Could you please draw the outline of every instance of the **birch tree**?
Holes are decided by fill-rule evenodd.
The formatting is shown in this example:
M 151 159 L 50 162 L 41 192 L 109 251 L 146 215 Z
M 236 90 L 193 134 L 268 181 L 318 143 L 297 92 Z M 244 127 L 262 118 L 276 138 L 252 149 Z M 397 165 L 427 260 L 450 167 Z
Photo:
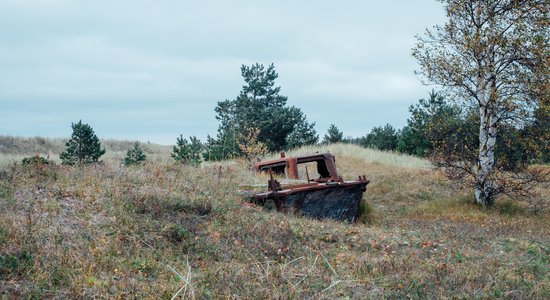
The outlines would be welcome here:
M 425 34 L 417 36 L 417 43 L 412 53 L 419 63 L 420 68 L 417 72 L 425 84 L 434 84 L 443 86 L 451 98 L 473 109 L 479 119 L 479 143 L 475 160 L 468 162 L 465 158 L 455 157 L 452 163 L 446 165 L 468 175 L 477 203 L 487 206 L 494 204 L 495 196 L 506 191 L 506 184 L 497 180 L 502 177 L 495 168 L 495 147 L 499 134 L 499 128 L 505 124 L 520 127 L 525 125 L 530 119 L 542 100 L 548 98 L 549 58 L 549 24 L 548 12 L 550 5 L 549 0 L 437 0 L 443 4 L 447 19 L 445 25 L 426 30 Z

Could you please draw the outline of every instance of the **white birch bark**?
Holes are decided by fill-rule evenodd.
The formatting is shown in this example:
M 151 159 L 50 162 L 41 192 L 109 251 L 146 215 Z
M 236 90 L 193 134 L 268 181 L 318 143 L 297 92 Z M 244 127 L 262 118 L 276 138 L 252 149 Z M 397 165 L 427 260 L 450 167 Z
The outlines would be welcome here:
M 475 198 L 478 203 L 486 206 L 494 204 L 494 185 L 491 178 L 495 161 L 495 147 L 497 135 L 497 112 L 494 107 L 495 106 L 493 101 L 495 90 L 492 82 L 487 83 L 481 76 L 478 80 L 478 86 L 477 90 L 478 94 L 480 123 L 479 132 L 479 145 L 478 164 L 475 176 L 474 189 Z M 486 90 L 490 91 L 488 94 Z

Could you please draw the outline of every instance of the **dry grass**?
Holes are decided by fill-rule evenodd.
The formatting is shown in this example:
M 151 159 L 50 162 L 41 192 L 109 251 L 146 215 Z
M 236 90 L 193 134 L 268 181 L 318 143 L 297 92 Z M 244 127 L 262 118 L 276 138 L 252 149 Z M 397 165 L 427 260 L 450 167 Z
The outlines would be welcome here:
M 352 225 L 330 221 L 318 221 L 270 212 L 243 203 L 237 194 L 240 183 L 263 182 L 266 178 L 247 172 L 246 164 L 238 162 L 211 163 L 195 168 L 164 162 L 151 162 L 139 167 L 124 168 L 117 163 L 82 167 L 53 166 L 28 169 L 10 165 L 0 169 L 0 294 L 9 298 L 170 298 L 175 295 L 184 298 L 356 298 L 488 298 L 545 299 L 550 298 L 550 213 L 532 214 L 519 205 L 501 200 L 495 209 L 483 209 L 471 204 L 470 194 L 456 190 L 429 168 L 425 161 L 381 153 L 340 145 L 324 147 L 336 155 L 339 170 L 346 179 L 365 173 L 372 181 L 365 195 L 369 213 L 362 218 L 364 222 Z
M 357 145 L 338 143 L 337 144 L 321 145 L 314 145 L 292 150 L 287 152 L 288 156 L 307 154 L 318 152 L 330 152 L 337 157 L 343 157 L 360 161 L 364 161 L 366 163 L 378 164 L 386 166 L 393 166 L 402 168 L 423 169 L 430 169 L 431 165 L 428 161 L 417 157 L 399 153 L 380 151 L 374 149 L 364 148 Z M 274 158 L 278 157 L 277 155 L 273 155 L 268 158 Z

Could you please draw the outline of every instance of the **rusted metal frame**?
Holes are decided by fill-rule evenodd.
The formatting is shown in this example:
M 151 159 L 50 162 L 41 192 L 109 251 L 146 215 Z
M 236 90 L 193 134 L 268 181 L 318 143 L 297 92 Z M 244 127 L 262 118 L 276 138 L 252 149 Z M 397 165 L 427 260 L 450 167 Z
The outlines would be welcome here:
M 281 188 L 279 182 L 274 179 L 272 170 L 270 167 L 269 170 L 270 179 L 268 182 L 268 186 L 271 191 L 272 191 L 273 196 L 273 200 L 276 206 L 278 212 L 283 210 L 282 204 L 282 200 L 279 197 L 277 193 Z
M 315 184 L 305 185 L 307 184 L 293 186 L 285 187 L 285 189 L 281 189 L 274 191 L 270 188 L 271 190 L 270 192 L 260 193 L 253 196 L 256 198 L 261 199 L 265 199 L 270 198 L 270 196 L 279 198 L 284 197 L 300 192 L 307 190 L 318 190 L 336 188 L 338 187 L 343 188 L 353 187 L 358 185 L 371 183 L 369 180 L 361 180 L 359 181 L 354 181 L 339 183 L 335 182 L 334 184 Z
M 282 152 L 280 159 L 257 163 L 255 168 L 258 170 L 262 170 L 269 166 L 270 167 L 278 167 L 282 166 L 286 164 L 286 174 L 288 178 L 293 179 L 299 179 L 298 164 L 312 162 L 318 162 L 323 161 L 327 170 L 330 175 L 329 179 L 335 181 L 342 181 L 341 177 L 338 176 L 335 164 L 335 160 L 333 156 L 329 153 L 318 154 L 314 155 L 307 155 L 295 157 L 285 157 Z

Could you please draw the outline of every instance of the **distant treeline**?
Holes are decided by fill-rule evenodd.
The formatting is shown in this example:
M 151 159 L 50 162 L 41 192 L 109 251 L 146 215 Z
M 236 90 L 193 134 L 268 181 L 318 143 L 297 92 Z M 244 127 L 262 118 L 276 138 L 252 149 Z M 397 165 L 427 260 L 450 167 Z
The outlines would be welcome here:
M 427 157 L 436 152 L 440 153 L 447 148 L 449 153 L 457 148 L 475 150 L 479 144 L 479 120 L 476 116 L 476 112 L 468 108 L 463 108 L 448 101 L 439 93 L 432 91 L 427 99 L 420 99 L 418 103 L 409 107 L 410 116 L 405 127 L 398 129 L 389 124 L 373 128 L 371 132 L 362 137 L 341 139 L 342 141 L 380 150 L 395 151 L 422 157 Z M 519 164 L 528 163 L 550 163 L 550 150 L 549 141 L 541 138 L 550 128 L 550 120 L 549 115 L 541 112 L 537 109 L 531 118 L 520 124 L 514 124 L 502 123 L 499 129 L 499 136 L 495 150 L 496 155 L 506 169 L 513 169 Z

